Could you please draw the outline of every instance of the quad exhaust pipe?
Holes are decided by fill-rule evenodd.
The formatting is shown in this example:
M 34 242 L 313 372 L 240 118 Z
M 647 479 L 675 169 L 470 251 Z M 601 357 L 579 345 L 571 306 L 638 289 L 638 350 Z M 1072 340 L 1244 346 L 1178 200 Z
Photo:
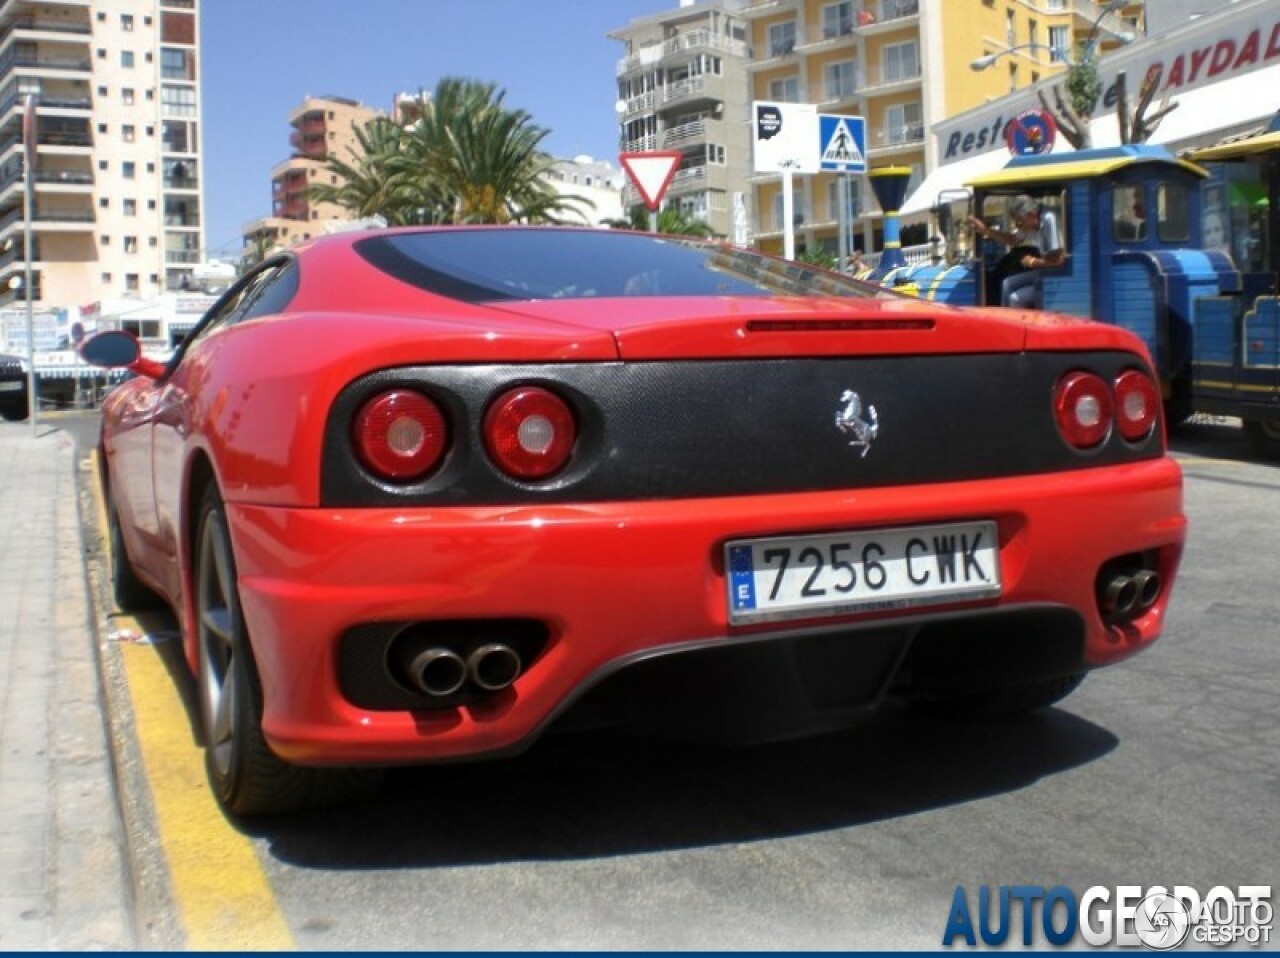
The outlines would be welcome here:
M 1142 613 L 1154 605 L 1161 592 L 1161 578 L 1155 570 L 1143 569 L 1131 574 L 1119 574 L 1112 577 L 1101 590 L 1099 598 L 1102 611 L 1107 617 L 1116 618 L 1132 617 Z
M 472 650 L 465 659 L 457 652 L 447 646 L 435 646 L 424 649 L 416 648 L 410 643 L 402 643 L 397 654 L 397 660 L 409 682 L 415 689 L 431 697 L 442 698 L 459 693 L 469 681 L 481 690 L 488 692 L 500 691 L 512 685 L 522 672 L 523 664 L 520 655 L 510 646 L 503 643 L 486 643 Z

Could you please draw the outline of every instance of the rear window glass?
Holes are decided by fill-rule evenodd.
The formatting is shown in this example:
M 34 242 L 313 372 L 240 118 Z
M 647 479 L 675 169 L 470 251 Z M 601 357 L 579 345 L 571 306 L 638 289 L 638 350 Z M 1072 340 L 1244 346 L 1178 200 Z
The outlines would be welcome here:
M 433 293 L 468 302 L 656 296 L 753 296 L 822 295 L 896 298 L 897 294 L 832 272 L 702 240 L 653 235 L 623 230 L 583 230 L 518 227 L 501 229 L 462 229 L 386 234 L 361 240 L 355 248 L 368 262 L 387 273 Z

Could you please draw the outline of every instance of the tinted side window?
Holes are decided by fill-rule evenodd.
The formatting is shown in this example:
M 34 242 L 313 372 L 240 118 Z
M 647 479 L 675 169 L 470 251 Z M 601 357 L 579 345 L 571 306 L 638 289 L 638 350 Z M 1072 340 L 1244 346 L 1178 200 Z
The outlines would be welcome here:
M 239 321 L 255 317 L 279 313 L 287 306 L 298 290 L 298 271 L 296 262 L 289 262 L 276 271 L 269 271 L 262 283 L 256 284 L 252 299 L 242 313 L 235 321 Z

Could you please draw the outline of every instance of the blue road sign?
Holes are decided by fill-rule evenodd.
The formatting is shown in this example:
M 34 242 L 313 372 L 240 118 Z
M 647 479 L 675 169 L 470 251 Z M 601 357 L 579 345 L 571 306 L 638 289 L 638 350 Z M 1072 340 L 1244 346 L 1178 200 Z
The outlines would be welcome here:
M 832 114 L 819 114 L 819 135 L 820 169 L 826 171 L 838 171 L 860 173 L 867 171 L 865 121 L 863 117 Z

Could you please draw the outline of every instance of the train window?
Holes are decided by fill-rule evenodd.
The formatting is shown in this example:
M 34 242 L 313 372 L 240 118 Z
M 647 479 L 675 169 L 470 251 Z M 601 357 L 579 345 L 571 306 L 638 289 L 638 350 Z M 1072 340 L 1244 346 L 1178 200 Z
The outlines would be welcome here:
M 1190 239 L 1190 200 L 1188 188 L 1182 184 L 1170 183 L 1159 183 L 1156 188 L 1157 226 L 1159 240 L 1163 243 L 1187 243 Z
M 1112 190 L 1113 210 L 1112 217 L 1114 237 L 1117 242 L 1132 242 L 1146 239 L 1146 213 L 1143 186 L 1139 184 L 1119 184 Z

